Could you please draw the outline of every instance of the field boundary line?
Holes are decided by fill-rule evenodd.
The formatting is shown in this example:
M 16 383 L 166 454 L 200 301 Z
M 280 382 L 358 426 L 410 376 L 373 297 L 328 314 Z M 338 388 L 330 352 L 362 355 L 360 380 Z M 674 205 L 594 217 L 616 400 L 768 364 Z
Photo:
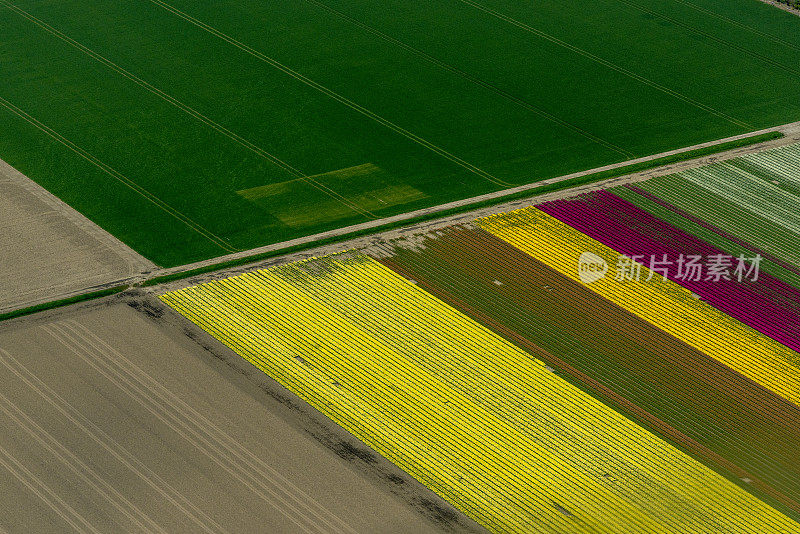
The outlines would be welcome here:
M 374 242 L 383 236 L 419 231 L 420 227 L 431 228 L 469 222 L 476 218 L 509 211 L 541 202 L 553 195 L 577 194 L 594 189 L 611 187 L 629 180 L 643 180 L 651 177 L 675 173 L 690 168 L 800 141 L 800 121 L 784 125 L 699 144 L 620 163 L 577 172 L 499 191 L 384 218 L 373 222 L 360 224 L 254 248 L 244 252 L 165 269 L 152 274 L 139 283 L 148 286 L 175 283 L 182 286 L 181 280 L 200 276 L 208 278 L 215 272 L 242 272 L 247 264 L 262 264 L 271 265 L 282 258 L 294 257 L 303 258 Z M 776 132 L 782 135 L 770 140 L 746 142 L 750 138 L 763 136 Z M 713 150 L 717 145 L 727 145 L 724 149 Z M 595 175 L 603 175 L 603 178 L 592 179 Z M 645 165 L 652 161 L 657 163 L 651 166 Z M 692 155 L 681 159 L 684 154 Z
M 731 24 L 748 30 L 758 35 L 760 35 L 782 45 L 800 50 L 800 46 L 794 44 L 787 41 L 785 41 L 766 32 L 761 31 L 721 14 L 712 11 L 697 5 L 687 0 L 671 0 L 674 2 L 690 7 L 690 8 L 727 22 Z M 759 0 L 765 3 L 773 5 L 763 0 Z
M 98 305 L 87 301 L 139 287 L 149 293 L 182 288 L 198 281 L 206 281 L 293 261 L 376 245 L 382 240 L 431 231 L 444 227 L 471 223 L 474 219 L 511 211 L 555 199 L 571 197 L 587 192 L 632 183 L 766 150 L 800 142 L 800 121 L 702 143 L 628 161 L 585 170 L 495 192 L 437 205 L 380 219 L 276 243 L 259 246 L 235 253 L 153 271 L 68 294 L 59 300 L 45 301 L 30 307 L 0 313 L 0 322 L 47 310 L 47 317 L 63 315 L 67 311 L 56 309 L 79 303 L 85 308 Z
M 349 526 L 298 488 L 277 471 L 234 439 L 177 395 L 83 325 L 72 319 L 41 325 L 49 334 L 167 426 L 179 436 L 205 455 L 265 501 L 273 505 L 305 532 L 333 532 L 322 525 L 334 526 L 332 520 L 322 516 L 328 514 L 342 525 L 334 530 L 340 532 L 353 532 Z
M 0 158 L 0 188 L 9 187 L 17 189 L 45 208 L 54 212 L 67 223 L 71 225 L 84 235 L 96 242 L 101 249 L 105 249 L 117 256 L 127 267 L 127 273 L 131 275 L 146 270 L 158 268 L 155 264 L 108 231 L 104 229 L 42 186 Z M 0 314 L 5 306 L 0 304 Z M 66 281 L 58 286 L 70 284 Z M 31 293 L 26 289 L 25 296 Z
M 752 129 L 754 126 L 717 110 L 712 107 L 697 101 L 679 92 L 669 88 L 632 71 L 594 54 L 502 13 L 482 5 L 472 0 L 456 0 L 472 7 L 550 42 L 584 57 L 633 79 L 685 102 L 734 124 L 740 127 Z
M 378 219 L 376 215 L 359 207 L 329 187 L 320 183 L 276 156 L 272 154 L 223 126 L 174 97 L 137 76 L 105 57 L 68 36 L 62 32 L 6 0 L 0 0 L 0 4 L 6 5 L 10 9 L 46 31 L 140 86 L 186 113 L 259 156 L 270 161 L 275 165 L 332 197 L 353 210 L 369 218 Z
M 607 148 L 630 158 L 635 158 L 634 154 L 600 137 L 595 135 L 532 104 L 521 98 L 517 97 L 495 85 L 445 62 L 411 45 L 366 24 L 317 0 L 304 0 L 307 2 L 313 4 L 366 31 L 377 36 L 382 39 L 408 51 L 443 69 L 463 78 L 472 83 L 487 89 L 516 104 L 536 114 L 585 137 Z
M 783 0 L 758 0 L 761 2 L 796 16 L 800 16 L 800 7 L 796 6 L 790 5 Z
M 649 9 L 629 0 L 616 0 L 620 3 L 642 12 L 674 24 L 691 32 L 708 38 L 716 42 L 743 52 L 745 54 L 796 75 L 800 76 L 800 71 L 793 69 L 775 61 L 769 57 L 758 53 L 721 38 L 717 37 L 691 25 L 658 12 Z
M 505 187 L 513 187 L 514 185 L 500 179 L 440 147 L 347 98 L 292 69 L 270 57 L 180 10 L 161 0 L 148 0 L 148 1 L 181 18 L 193 25 L 222 40 L 295 79 L 333 99 L 423 147 L 437 154 L 467 170 L 497 185 Z
M 222 239 L 192 220 L 128 178 L 70 141 L 19 108 L 4 98 L 0 96 L 0 105 L 46 134 L 55 140 L 121 183 L 137 193 L 196 232 L 202 235 L 221 248 L 229 252 L 241 252 L 241 249 L 230 246 Z

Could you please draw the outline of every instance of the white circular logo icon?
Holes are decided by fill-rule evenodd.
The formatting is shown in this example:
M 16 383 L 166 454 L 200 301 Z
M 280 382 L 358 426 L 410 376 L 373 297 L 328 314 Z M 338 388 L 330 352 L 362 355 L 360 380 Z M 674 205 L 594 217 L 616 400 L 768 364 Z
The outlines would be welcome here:
M 608 263 L 601 257 L 591 252 L 584 252 L 579 256 L 578 267 L 578 275 L 580 280 L 584 283 L 589 284 L 597 281 L 605 277 L 609 269 Z

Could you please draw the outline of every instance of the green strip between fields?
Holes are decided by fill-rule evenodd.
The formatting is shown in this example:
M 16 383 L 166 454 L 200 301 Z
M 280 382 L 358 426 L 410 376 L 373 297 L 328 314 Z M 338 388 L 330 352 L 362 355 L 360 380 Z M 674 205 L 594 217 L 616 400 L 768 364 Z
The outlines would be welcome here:
M 785 137 L 782 132 L 774 131 L 674 154 L 651 160 L 593 173 L 583 176 L 531 189 L 465 205 L 375 227 L 348 233 L 233 260 L 226 261 L 177 273 L 153 277 L 138 285 L 145 287 L 180 280 L 207 273 L 256 262 L 275 257 L 368 235 L 418 223 L 449 216 L 524 198 L 534 198 L 544 194 L 589 184 L 682 161 L 688 160 Z
M 697 158 L 716 153 L 785 137 L 783 133 L 775 131 L 752 136 L 737 140 L 679 153 L 647 161 L 598 172 L 540 187 L 487 200 L 481 201 L 372 228 L 365 229 L 246 257 L 217 263 L 199 268 L 151 278 L 137 285 L 143 287 L 152 286 L 251 263 L 308 249 L 348 240 L 367 235 L 444 217 L 524 198 L 534 198 L 543 194 L 589 184 L 673 163 Z M 0 321 L 7 320 L 84 301 L 100 298 L 121 292 L 129 287 L 123 285 L 32 306 L 0 314 Z
M 20 317 L 47 310 L 65 306 L 80 302 L 91 300 L 119 293 L 129 288 L 127 285 L 122 285 L 93 292 L 85 293 L 62 299 L 44 303 L 0 314 L 0 321 L 7 320 Z

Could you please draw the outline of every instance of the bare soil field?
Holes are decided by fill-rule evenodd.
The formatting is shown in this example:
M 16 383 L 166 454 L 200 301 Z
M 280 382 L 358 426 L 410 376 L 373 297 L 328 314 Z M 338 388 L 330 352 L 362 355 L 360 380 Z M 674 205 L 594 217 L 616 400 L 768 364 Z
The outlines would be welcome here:
M 155 268 L 153 264 L 5 163 L 0 160 L 0 277 L 0 313 L 66 297 L 108 285 Z
M 247 368 L 246 362 L 154 300 L 129 294 L 8 321 L 0 329 L 0 463 L 0 531 L 21 532 L 208 532 L 333 533 L 468 532 L 480 529 L 443 501 L 256 370 Z

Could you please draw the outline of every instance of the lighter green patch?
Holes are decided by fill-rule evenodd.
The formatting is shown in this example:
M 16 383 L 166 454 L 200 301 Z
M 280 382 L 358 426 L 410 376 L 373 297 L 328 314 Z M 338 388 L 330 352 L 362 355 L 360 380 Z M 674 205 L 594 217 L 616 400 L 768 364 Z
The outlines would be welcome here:
M 429 196 L 408 184 L 399 183 L 387 172 L 373 164 L 368 163 L 338 170 L 237 191 L 238 195 L 267 211 L 291 228 L 306 228 L 351 217 L 378 218 L 377 212 L 390 207 L 422 200 Z

